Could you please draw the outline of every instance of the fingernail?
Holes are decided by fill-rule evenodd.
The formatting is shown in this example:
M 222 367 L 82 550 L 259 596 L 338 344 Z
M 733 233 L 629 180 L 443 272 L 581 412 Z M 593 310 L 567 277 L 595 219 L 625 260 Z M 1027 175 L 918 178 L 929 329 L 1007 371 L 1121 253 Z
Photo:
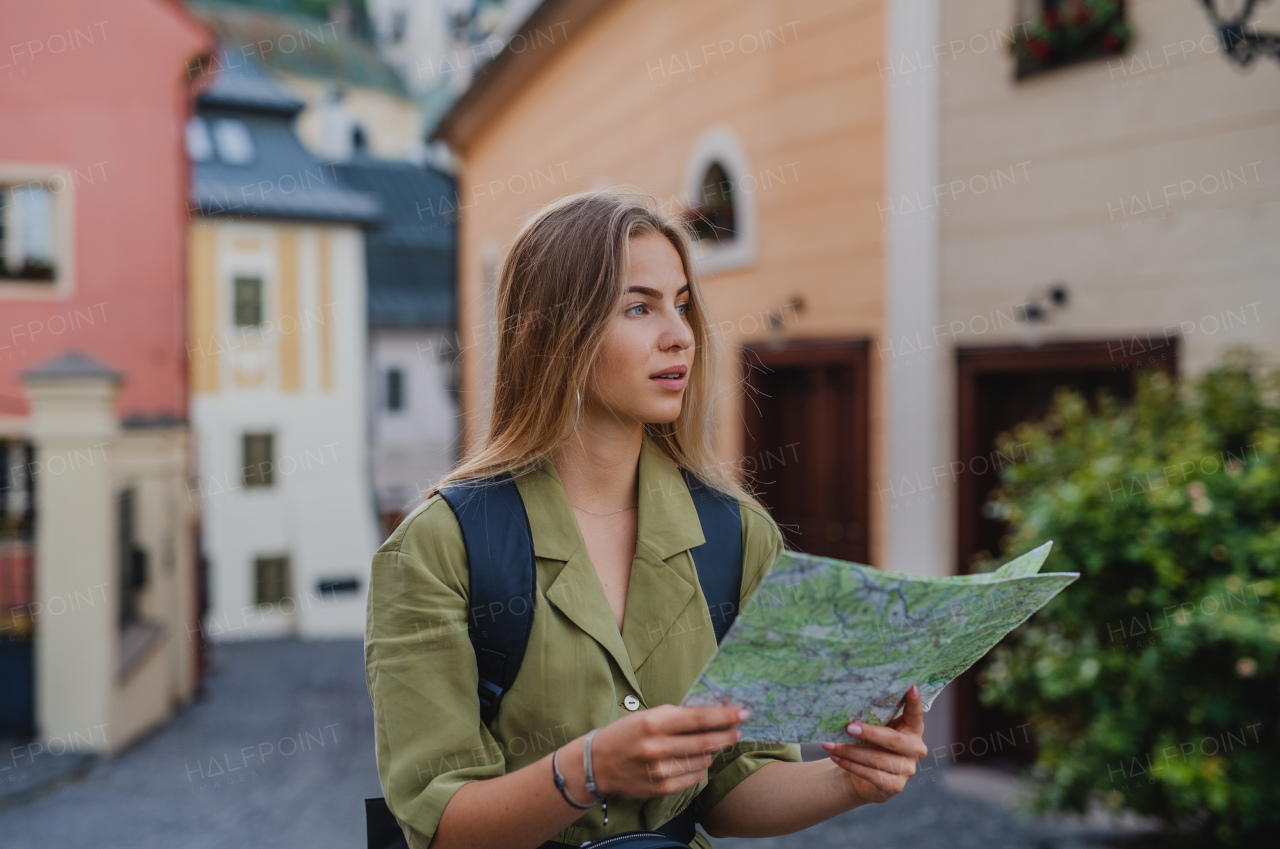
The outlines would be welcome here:
M 828 752 L 832 752 L 835 748 L 835 744 L 830 742 L 822 742 L 821 745 L 824 750 Z
M 744 721 L 748 719 L 750 715 L 749 711 L 745 709 L 739 709 L 738 715 L 739 721 Z
M 852 736 L 862 736 L 862 729 L 860 725 L 856 723 L 851 723 L 847 728 L 847 732 Z
M 743 735 L 741 729 L 735 729 L 735 735 L 736 735 L 735 739 L 740 741 Z
M 911 693 L 913 697 L 918 698 L 920 697 L 919 691 L 917 685 L 912 685 L 911 689 Z

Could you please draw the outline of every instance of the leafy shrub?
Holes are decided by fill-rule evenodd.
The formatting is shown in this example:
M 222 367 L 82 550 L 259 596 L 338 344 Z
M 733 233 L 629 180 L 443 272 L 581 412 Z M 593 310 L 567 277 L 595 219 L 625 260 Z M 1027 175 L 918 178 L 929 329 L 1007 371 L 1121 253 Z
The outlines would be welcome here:
M 981 681 L 982 700 L 1028 716 L 1038 733 L 1039 808 L 1083 811 L 1092 800 L 1154 816 L 1202 841 L 1234 846 L 1259 838 L 1280 820 L 1280 405 L 1280 368 L 1263 373 L 1245 355 L 1235 354 L 1214 371 L 1181 386 L 1162 374 L 1141 375 L 1131 405 L 1102 396 L 1093 408 L 1076 393 L 1060 392 L 1046 421 L 1020 425 L 1002 439 L 1028 444 L 1029 463 L 1008 466 L 988 509 L 1011 523 L 1004 547 L 1014 555 L 1052 538 L 1055 546 L 1045 569 L 1081 572 L 1081 579 L 996 649 Z

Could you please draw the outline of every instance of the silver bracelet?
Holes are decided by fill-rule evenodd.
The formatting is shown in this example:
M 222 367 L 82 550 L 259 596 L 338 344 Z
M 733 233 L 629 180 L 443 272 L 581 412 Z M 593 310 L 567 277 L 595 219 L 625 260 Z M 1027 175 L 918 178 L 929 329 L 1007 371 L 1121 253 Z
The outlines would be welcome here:
M 559 747 L 553 753 L 552 765 L 553 771 L 553 778 L 555 785 L 567 802 L 577 809 L 584 810 L 594 807 L 595 803 L 582 804 L 572 797 L 567 790 L 565 778 L 558 769 L 558 757 Z
M 594 779 L 591 752 L 592 739 L 599 729 L 595 728 L 587 733 L 584 743 L 584 767 L 585 783 L 587 790 L 602 803 L 603 821 L 604 826 L 608 824 L 607 797 L 599 791 Z

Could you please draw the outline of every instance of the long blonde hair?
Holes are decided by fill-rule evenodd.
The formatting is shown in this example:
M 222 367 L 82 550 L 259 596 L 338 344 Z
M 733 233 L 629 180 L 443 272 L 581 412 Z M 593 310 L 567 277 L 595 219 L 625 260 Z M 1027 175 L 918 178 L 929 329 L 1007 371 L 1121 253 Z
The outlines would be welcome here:
M 573 434 L 579 409 L 578 394 L 586 389 L 591 368 L 606 338 L 622 292 L 632 237 L 661 234 L 676 248 L 689 288 L 689 316 L 696 347 L 680 413 L 673 423 L 644 423 L 645 434 L 659 450 L 711 487 L 760 507 L 758 500 L 721 467 L 712 448 L 717 381 L 725 353 L 724 341 L 710 316 L 692 267 L 688 224 L 664 216 L 655 197 L 628 185 L 570 194 L 543 206 L 522 226 L 502 263 L 496 296 L 497 346 L 491 414 L 484 442 L 426 494 L 428 499 L 447 483 L 509 472 L 515 477 L 536 467 Z

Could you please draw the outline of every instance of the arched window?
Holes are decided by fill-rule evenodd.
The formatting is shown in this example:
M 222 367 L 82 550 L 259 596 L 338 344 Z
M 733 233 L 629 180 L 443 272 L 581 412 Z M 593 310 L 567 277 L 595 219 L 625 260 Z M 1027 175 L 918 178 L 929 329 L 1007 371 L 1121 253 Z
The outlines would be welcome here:
M 701 272 L 711 273 L 749 267 L 756 261 L 756 191 L 758 187 L 743 146 L 732 129 L 722 126 L 707 129 L 696 142 L 687 163 L 684 180 L 684 214 L 694 234 L 694 259 Z
M 690 209 L 695 237 L 701 240 L 708 239 L 717 242 L 726 242 L 736 237 L 734 185 L 723 165 L 717 161 L 711 164 L 704 175 L 698 205 Z

